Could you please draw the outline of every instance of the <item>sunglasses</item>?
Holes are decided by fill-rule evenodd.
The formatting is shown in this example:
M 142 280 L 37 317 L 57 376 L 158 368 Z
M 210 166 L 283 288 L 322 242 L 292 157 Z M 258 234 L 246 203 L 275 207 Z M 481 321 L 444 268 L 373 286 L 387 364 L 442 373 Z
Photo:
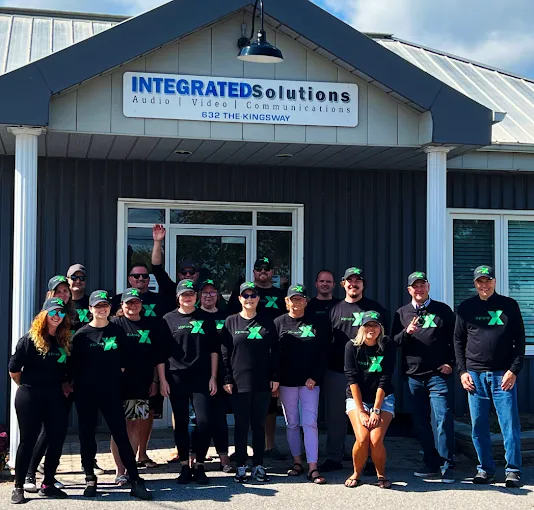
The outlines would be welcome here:
M 129 276 L 133 277 L 135 280 L 139 280 L 141 278 L 146 279 L 144 280 L 149 279 L 149 274 L 147 273 L 141 273 L 137 274 L 130 274 Z
M 255 267 L 255 270 L 259 272 L 264 271 L 268 272 L 269 271 L 272 269 L 268 266 L 257 266 L 259 267 Z
M 192 275 L 196 274 L 196 270 L 181 270 L 180 273 L 183 276 L 188 276 L 186 275 L 194 276 Z
M 217 295 L 217 291 L 211 291 L 209 292 L 202 292 L 202 296 L 205 297 L 216 297 Z
M 87 280 L 87 276 L 84 276 L 72 275 L 70 278 L 73 282 L 79 280 L 81 282 L 85 282 Z
M 51 310 L 49 311 L 48 312 L 48 316 L 52 317 L 58 315 L 58 317 L 62 319 L 65 317 L 66 313 L 58 311 L 59 310 Z
M 246 294 L 242 294 L 242 297 L 245 299 L 256 299 L 258 296 L 258 294 L 254 293 L 250 293 Z

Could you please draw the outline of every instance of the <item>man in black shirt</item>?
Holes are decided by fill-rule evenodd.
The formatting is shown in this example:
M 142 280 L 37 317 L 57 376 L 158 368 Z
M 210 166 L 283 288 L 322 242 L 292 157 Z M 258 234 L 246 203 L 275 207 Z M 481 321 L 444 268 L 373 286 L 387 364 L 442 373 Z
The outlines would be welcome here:
M 474 284 L 478 295 L 464 301 L 458 307 L 454 338 L 457 367 L 463 387 L 468 393 L 468 400 L 473 429 L 472 439 L 479 460 L 478 471 L 472 482 L 478 484 L 486 484 L 495 482 L 495 465 L 493 457 L 489 421 L 491 400 L 496 410 L 504 442 L 506 465 L 506 487 L 520 487 L 521 464 L 522 464 L 516 378 L 522 367 L 525 353 L 525 329 L 519 305 L 514 299 L 500 295 L 495 292 L 495 275 L 492 267 L 483 265 L 476 268 L 474 272 Z
M 89 296 L 85 293 L 87 284 L 87 271 L 84 265 L 80 264 L 73 264 L 68 268 L 66 276 L 71 290 L 72 299 L 77 315 L 72 323 L 72 329 L 76 331 L 86 324 L 90 322 L 91 318 L 89 311 Z
M 332 308 L 339 300 L 332 295 L 335 282 L 335 275 L 329 270 L 320 270 L 317 274 L 315 285 L 317 289 L 317 296 L 311 299 L 307 307 L 307 313 L 311 313 L 316 318 L 329 320 L 329 313 Z
M 414 475 L 420 477 L 440 477 L 442 482 L 447 483 L 455 482 L 450 468 L 453 464 L 454 446 L 454 422 L 451 408 L 452 376 L 454 361 L 453 337 L 455 321 L 455 315 L 449 306 L 441 302 L 433 300 L 429 297 L 430 285 L 425 273 L 417 271 L 408 276 L 408 291 L 412 299 L 410 303 L 398 309 L 395 315 L 392 328 L 392 336 L 396 344 L 402 347 L 405 369 L 412 398 L 412 417 L 415 431 L 421 443 L 424 453 L 423 466 L 415 471 Z M 437 442 L 437 450 L 431 423 L 431 411 L 436 418 Z
M 363 272 L 360 268 L 350 267 L 345 272 L 341 284 L 345 291 L 345 299 L 335 304 L 330 312 L 330 320 L 332 331 L 332 339 L 329 350 L 328 368 L 324 376 L 323 387 L 325 402 L 325 418 L 327 429 L 326 461 L 319 468 L 323 473 L 342 469 L 342 461 L 344 453 L 344 447 L 347 430 L 347 417 L 345 411 L 345 392 L 347 385 L 347 380 L 344 371 L 345 344 L 355 338 L 360 326 L 365 311 L 378 311 L 382 318 L 386 317 L 386 311 L 380 304 L 363 296 L 365 284 Z M 384 325 L 388 323 L 385 319 Z

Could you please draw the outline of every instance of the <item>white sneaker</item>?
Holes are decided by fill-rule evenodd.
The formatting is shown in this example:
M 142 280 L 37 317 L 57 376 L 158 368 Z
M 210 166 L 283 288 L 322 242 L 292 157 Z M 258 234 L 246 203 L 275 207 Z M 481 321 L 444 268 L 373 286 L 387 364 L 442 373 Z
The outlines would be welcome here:
M 25 482 L 23 486 L 23 489 L 27 492 L 32 493 L 36 493 L 39 491 L 38 490 L 35 477 L 26 477 Z
M 62 489 L 66 486 L 64 484 L 56 479 L 54 479 L 54 487 L 58 489 Z
M 259 465 L 260 466 L 255 466 L 252 470 L 252 476 L 256 481 L 261 482 L 265 482 L 270 481 L 270 479 L 267 475 L 265 468 L 263 466 Z

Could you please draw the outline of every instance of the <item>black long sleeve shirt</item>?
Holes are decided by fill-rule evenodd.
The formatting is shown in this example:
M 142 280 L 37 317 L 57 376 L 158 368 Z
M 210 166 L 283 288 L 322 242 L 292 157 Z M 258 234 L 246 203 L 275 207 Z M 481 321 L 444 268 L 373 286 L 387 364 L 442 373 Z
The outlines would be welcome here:
M 235 314 L 228 317 L 221 332 L 221 347 L 225 373 L 225 384 L 235 384 L 238 393 L 253 392 L 270 392 L 270 381 L 279 382 L 279 344 L 275 326 L 270 317 L 264 313 L 260 313 L 251 319 L 245 319 L 239 314 Z
M 257 291 L 260 299 L 257 309 L 258 314 L 262 312 L 267 315 L 273 320 L 287 312 L 285 301 L 286 291 L 283 290 L 275 286 L 269 288 L 257 287 Z M 228 305 L 229 308 L 232 313 L 239 313 L 241 310 L 241 305 L 238 300 L 239 294 L 239 290 L 232 292 Z
M 458 371 L 460 375 L 469 370 L 477 372 L 509 370 L 517 375 L 522 368 L 525 352 L 525 329 L 519 306 L 514 299 L 494 293 L 488 300 L 484 301 L 478 295 L 464 301 L 458 307 L 454 336 L 454 344 Z
M 9 372 L 13 373 L 17 373 L 21 372 L 21 385 L 28 387 L 59 389 L 62 383 L 66 380 L 67 368 L 67 355 L 65 350 L 58 346 L 55 336 L 48 336 L 49 350 L 46 355 L 39 353 L 28 333 L 18 341 L 15 351 L 11 357 L 9 363 Z
M 77 331 L 82 327 L 87 324 L 93 319 L 89 311 L 89 296 L 84 295 L 78 300 L 73 300 L 74 307 L 76 311 L 76 314 L 73 318 L 71 324 L 71 328 L 73 332 Z
M 277 318 L 274 322 L 278 335 L 280 350 L 280 385 L 294 387 L 303 386 L 309 377 L 320 387 L 326 367 L 326 355 L 329 338 L 329 332 L 324 320 L 318 319 L 314 315 L 306 313 L 302 318 L 292 318 L 288 313 Z
M 386 397 L 394 392 L 394 390 L 391 379 L 394 371 L 396 358 L 396 350 L 395 345 L 388 337 L 384 337 L 384 348 L 382 351 L 377 344 L 373 346 L 369 346 L 365 343 L 358 347 L 354 345 L 353 341 L 347 343 L 345 347 L 345 371 L 348 381 L 346 392 L 346 398 L 353 398 L 350 385 L 357 384 L 360 390 L 362 397 L 362 401 L 369 404 L 374 404 L 376 397 L 376 393 L 379 388 L 383 389 Z
M 406 305 L 398 309 L 394 317 L 391 334 L 396 344 L 402 347 L 402 351 L 406 374 L 410 376 L 424 376 L 437 374 L 440 366 L 448 363 L 452 368 L 455 362 L 453 341 L 455 322 L 455 314 L 447 304 L 431 299 L 423 315 L 424 323 L 412 334 L 406 333 L 406 329 L 415 316 L 417 318 L 417 312 L 412 303 Z
M 346 342 L 355 338 L 359 329 L 364 312 L 373 310 L 379 312 L 382 318 L 386 335 L 387 333 L 387 319 L 385 309 L 377 302 L 363 296 L 357 303 L 350 303 L 344 300 L 339 302 L 333 306 L 330 312 L 330 320 L 332 331 L 332 341 L 329 351 L 329 359 L 328 368 L 339 373 L 343 373 L 344 355 Z
M 175 289 L 171 295 L 149 291 L 143 293 L 139 292 L 139 298 L 141 299 L 143 308 L 141 312 L 141 317 L 155 317 L 162 318 L 167 313 L 175 309 L 176 305 Z M 113 297 L 112 302 L 112 314 L 115 314 L 120 307 L 122 298 L 122 292 Z

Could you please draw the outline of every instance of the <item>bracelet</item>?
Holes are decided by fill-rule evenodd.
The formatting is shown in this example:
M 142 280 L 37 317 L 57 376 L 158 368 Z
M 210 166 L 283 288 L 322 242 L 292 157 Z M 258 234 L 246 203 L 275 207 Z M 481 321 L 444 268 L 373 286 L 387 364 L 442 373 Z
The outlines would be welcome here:
M 159 381 L 154 380 L 151 382 L 158 384 L 159 384 Z

